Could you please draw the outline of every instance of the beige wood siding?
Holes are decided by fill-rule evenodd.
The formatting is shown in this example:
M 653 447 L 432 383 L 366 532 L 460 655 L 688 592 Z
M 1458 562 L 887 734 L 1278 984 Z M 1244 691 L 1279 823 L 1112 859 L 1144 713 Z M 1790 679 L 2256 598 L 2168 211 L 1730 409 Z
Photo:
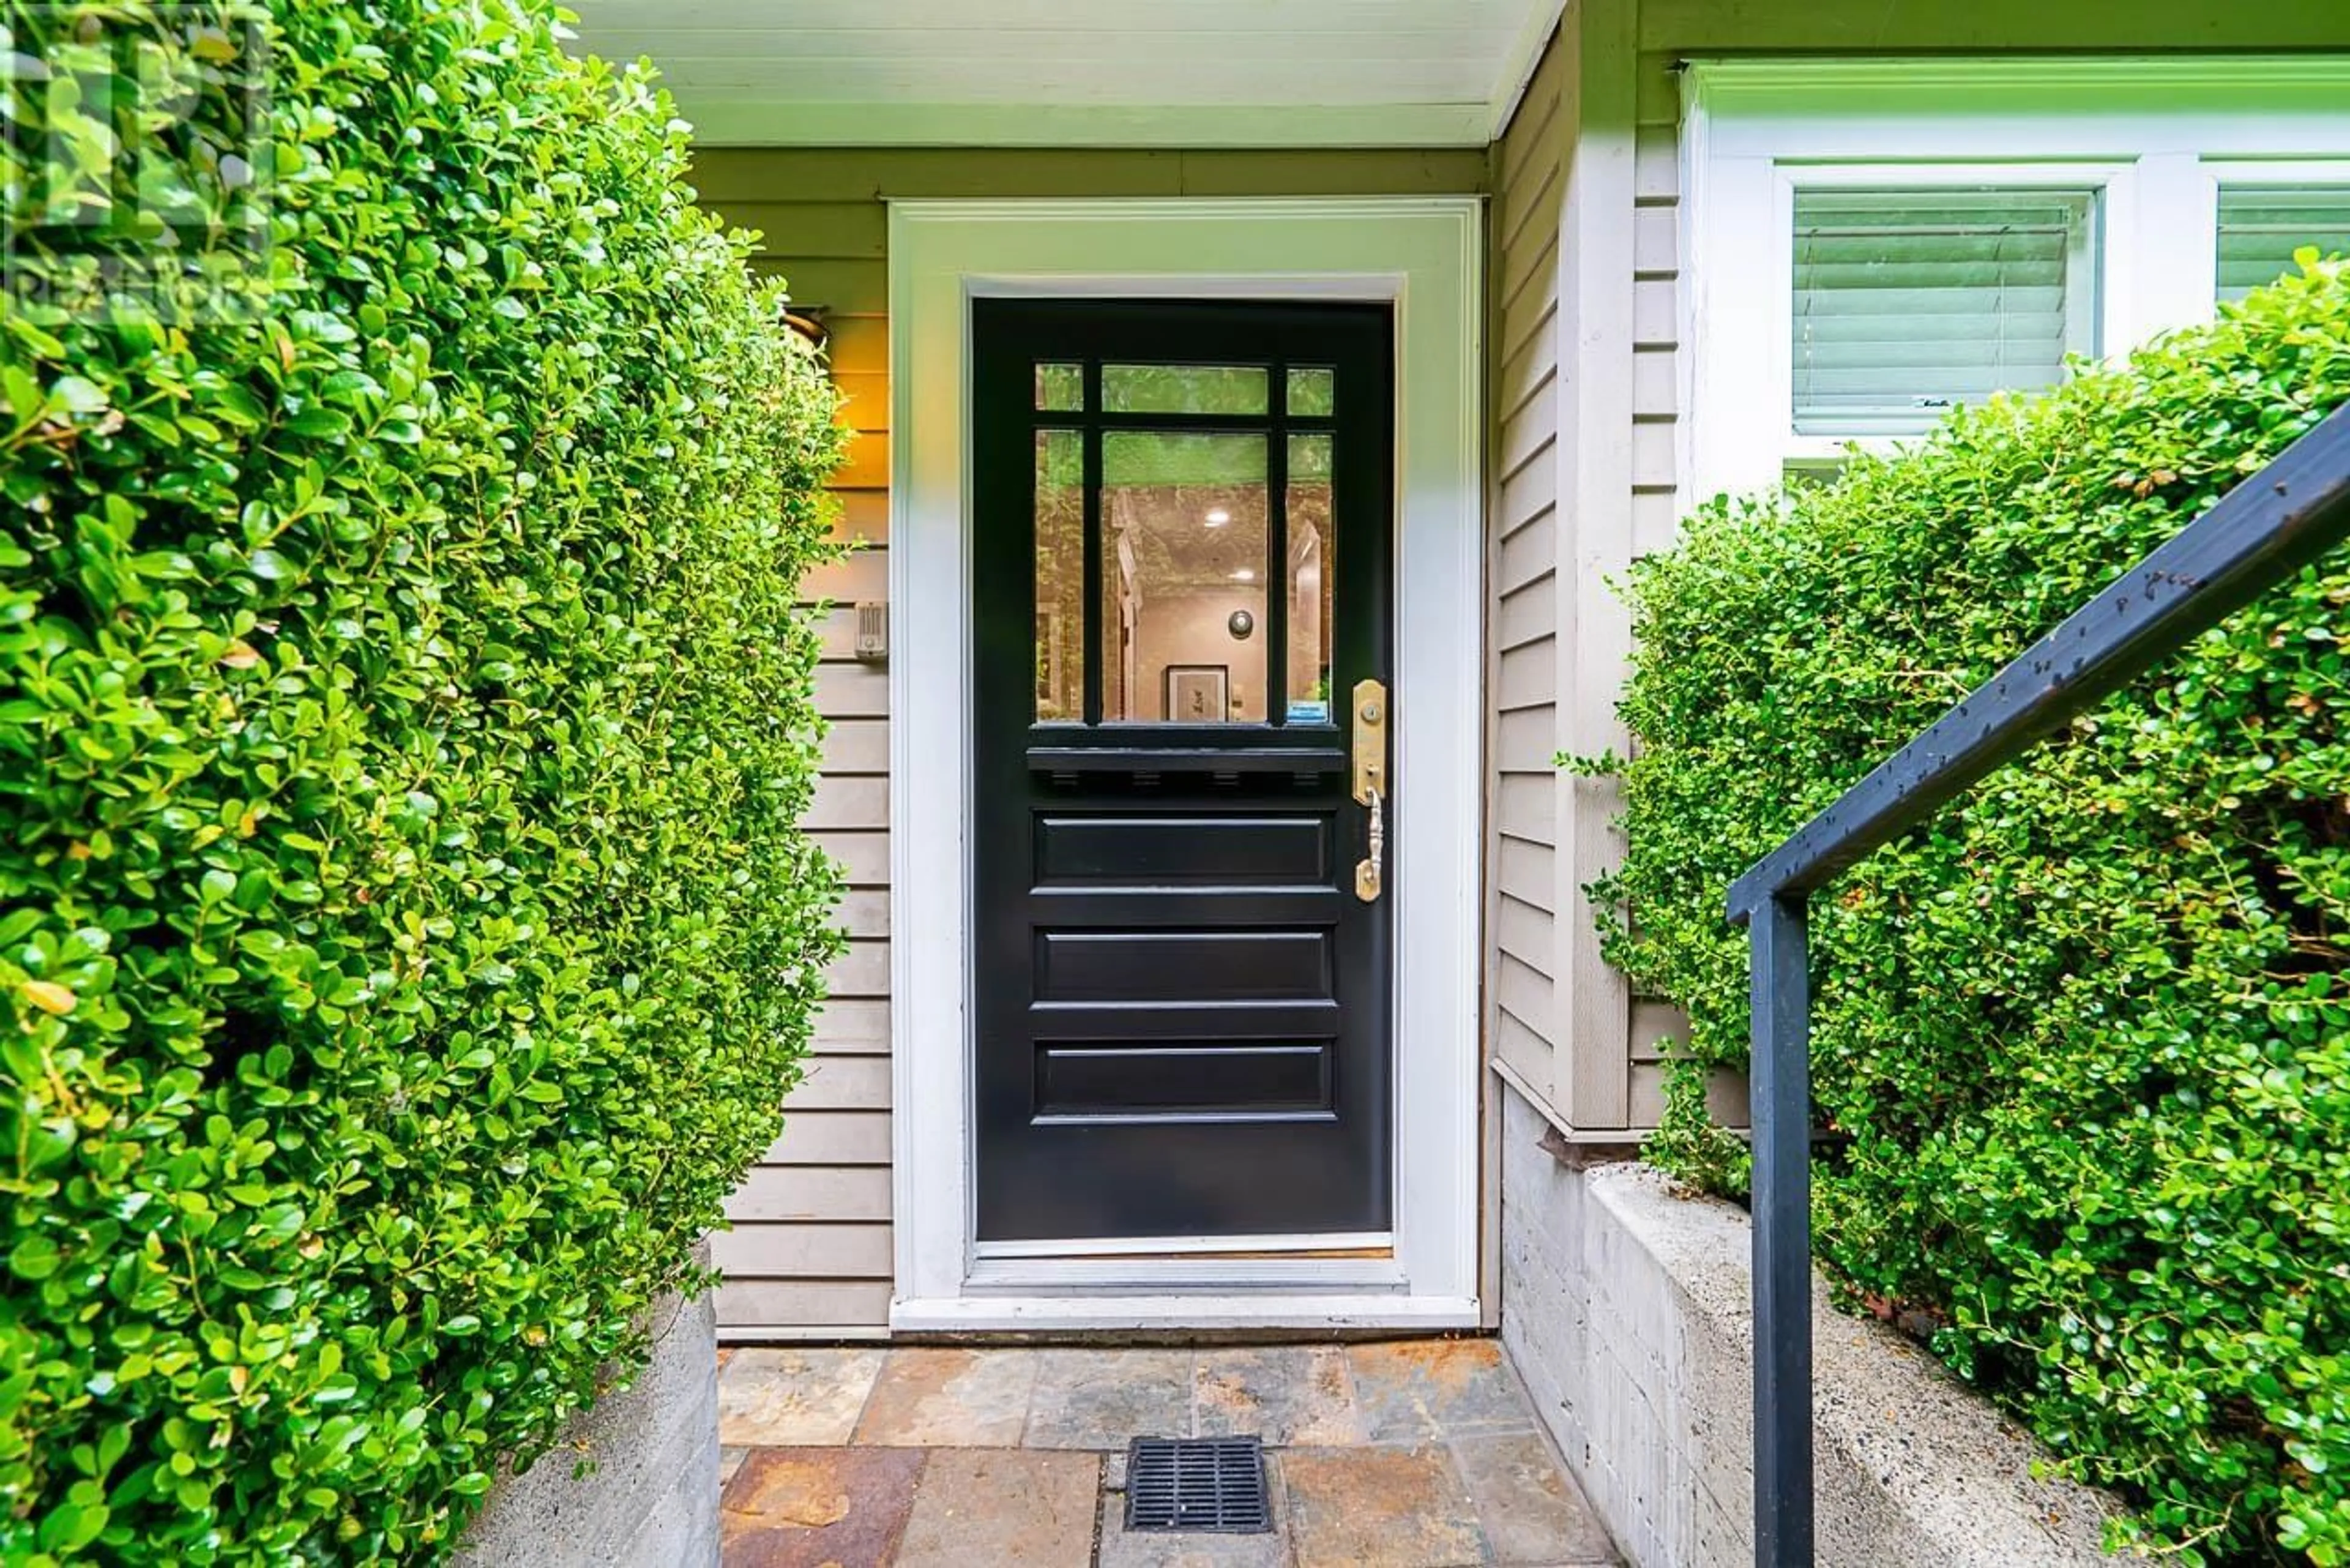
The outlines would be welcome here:
M 1492 753 L 1491 1055 L 1496 1071 L 1578 1134 L 1623 1137 L 1655 1060 L 1633 1061 L 1634 1004 L 1622 978 L 1601 960 L 1586 885 L 1620 855 L 1612 786 L 1561 774 L 1553 763 L 1559 751 L 1588 755 L 1627 745 L 1612 709 L 1630 646 L 1624 617 L 1592 611 L 1631 556 L 1633 519 L 1625 500 L 1641 487 L 1670 487 L 1669 463 L 1659 470 L 1645 424 L 1655 415 L 1669 452 L 1671 397 L 1648 370 L 1642 420 L 1634 421 L 1635 365 L 1671 357 L 1670 308 L 1642 315 L 1638 283 L 1655 265 L 1629 213 L 1638 184 L 1631 125 L 1632 0 L 1584 0 L 1570 8 L 1495 150 L 1495 480 L 1492 500 Z
M 698 156 L 694 179 L 705 202 L 733 223 L 764 232 L 759 268 L 785 277 L 796 302 L 824 307 L 834 375 L 857 438 L 839 480 L 843 532 L 866 546 L 809 585 L 810 598 L 832 601 L 818 684 L 820 705 L 834 724 L 810 826 L 847 869 L 850 951 L 838 965 L 806 1080 L 787 1100 L 785 1133 L 729 1206 L 736 1229 L 716 1240 L 721 1332 L 731 1337 L 854 1337 L 885 1331 L 891 1289 L 889 966 L 888 671 L 853 659 L 852 605 L 887 597 L 889 431 L 886 207 L 889 197 L 1451 194 L 1482 191 L 1487 160 L 1482 150 L 1271 151 L 816 150 L 711 149 Z
M 2245 50 L 2350 47 L 2350 21 L 2337 0 L 2229 10 L 2195 0 L 2155 0 L 2126 7 L 2063 6 L 2038 0 L 1995 0 L 1958 7 L 1846 0 L 1577 0 L 1494 154 L 1496 213 L 1524 207 L 1553 161 L 1564 161 L 1555 305 L 1544 327 L 1561 358 L 1544 393 L 1557 416 L 1555 461 L 1497 487 L 1494 505 L 1495 864 L 1493 1054 L 1498 1066 L 1572 1137 L 1620 1141 L 1651 1128 L 1661 1107 L 1662 1042 L 1684 1026 L 1672 1008 L 1627 995 L 1600 961 L 1592 911 L 1579 889 L 1620 851 L 1607 823 L 1617 804 L 1606 786 L 1561 780 L 1555 802 L 1534 806 L 1534 756 L 1547 744 L 1583 753 L 1628 744 L 1612 716 L 1629 636 L 1627 612 L 1607 586 L 1637 555 L 1669 545 L 1685 504 L 1677 469 L 1684 387 L 1679 64 L 1689 57 L 1744 53 Z M 1506 302 L 1497 311 L 1497 469 L 1537 450 L 1538 433 L 1512 427 L 1542 373 L 1507 357 L 1546 306 L 1513 316 Z M 1718 1086 L 1716 1111 L 1742 1117 L 1742 1093 L 1731 1083 Z M 1513 597 L 1512 584 L 1554 583 L 1548 597 Z M 1511 286 L 1506 260 L 1496 265 L 1496 291 Z M 1538 660 L 1516 655 L 1538 645 L 1555 652 Z M 1555 501 L 1548 511 L 1527 504 L 1539 493 Z
M 1509 127 L 1493 149 L 1490 263 L 1492 452 L 1488 513 L 1490 816 L 1488 1049 L 1528 1085 L 1549 1085 L 1554 1054 L 1559 787 L 1555 765 L 1560 666 L 1558 456 L 1560 391 L 1558 370 L 1560 220 L 1571 106 L 1563 100 L 1565 51 L 1554 44 L 1541 58 Z

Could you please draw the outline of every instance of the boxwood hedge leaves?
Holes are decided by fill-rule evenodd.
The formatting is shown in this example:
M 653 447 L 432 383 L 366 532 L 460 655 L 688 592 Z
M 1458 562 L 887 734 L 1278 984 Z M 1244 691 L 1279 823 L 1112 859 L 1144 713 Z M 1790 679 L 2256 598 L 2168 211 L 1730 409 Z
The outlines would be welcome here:
M 2075 1473 L 2121 1489 L 2142 1506 L 2135 1530 L 2186 1563 L 2350 1562 L 2350 567 L 2336 554 L 2196 642 L 2188 652 L 1815 898 L 1814 1069 L 1818 1112 L 1837 1137 L 1816 1170 L 1819 1253 L 1848 1288 L 1926 1325 L 1947 1361 L 2017 1407 Z M 1639 988 L 1688 1009 L 1688 1060 L 1651 1158 L 1716 1190 L 1743 1187 L 1743 1148 L 1705 1120 L 1698 1068 L 1744 1064 L 1748 1023 L 1744 936 L 1723 922 L 1724 892 L 1735 875 L 2002 663 L 2350 397 L 2350 268 L 2306 257 L 2306 270 L 2110 369 L 2083 369 L 2054 394 L 1965 411 L 1906 453 L 1854 457 L 1835 485 L 1700 508 L 1675 549 L 1638 564 L 1628 583 L 1639 642 L 1623 715 L 1643 744 L 1635 759 L 1579 764 L 1622 774 L 1629 858 L 1596 890 L 1616 911 L 1606 946 Z
M 531 1457 L 642 1344 L 647 1304 L 696 1278 L 691 1251 L 745 1167 L 772 1141 L 836 945 L 833 870 L 795 826 L 813 786 L 816 626 L 795 608 L 804 571 L 828 550 L 821 487 L 840 450 L 823 371 L 686 184 L 685 133 L 644 75 L 567 60 L 545 0 L 280 0 L 267 7 L 267 245 L 237 250 L 252 308 L 213 317 L 8 299 L 0 331 L 0 1561 L 189 1564 L 428 1562 L 444 1554 L 503 1459 Z M 11 95 L 11 190 L 44 147 L 110 145 L 85 121 L 106 99 Z M 80 28 L 150 7 L 11 7 L 9 47 L 36 60 Z M 191 116 L 232 115 L 233 75 L 213 70 Z

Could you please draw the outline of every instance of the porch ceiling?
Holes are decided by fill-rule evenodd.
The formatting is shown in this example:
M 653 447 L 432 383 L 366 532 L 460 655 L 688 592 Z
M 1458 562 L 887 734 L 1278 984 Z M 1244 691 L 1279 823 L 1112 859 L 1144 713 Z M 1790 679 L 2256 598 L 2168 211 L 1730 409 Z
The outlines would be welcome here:
M 1253 146 L 1482 146 L 1506 117 L 1560 8 L 1560 0 L 570 0 L 579 16 L 577 50 L 614 59 L 651 57 L 704 143 L 743 145 Z

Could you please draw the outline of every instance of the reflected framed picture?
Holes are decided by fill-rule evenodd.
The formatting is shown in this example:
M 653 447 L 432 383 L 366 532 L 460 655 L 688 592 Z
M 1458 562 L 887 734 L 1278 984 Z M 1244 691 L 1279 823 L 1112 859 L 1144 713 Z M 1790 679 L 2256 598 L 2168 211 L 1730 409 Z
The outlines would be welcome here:
M 1164 717 L 1166 722 L 1180 723 L 1208 723 L 1227 722 L 1229 715 L 1229 667 L 1225 665 L 1170 665 L 1164 670 Z

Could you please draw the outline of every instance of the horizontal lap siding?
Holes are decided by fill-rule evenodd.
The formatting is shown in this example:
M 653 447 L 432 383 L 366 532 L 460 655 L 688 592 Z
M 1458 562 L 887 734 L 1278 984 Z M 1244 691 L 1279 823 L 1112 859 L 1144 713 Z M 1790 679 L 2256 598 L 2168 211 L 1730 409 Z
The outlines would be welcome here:
M 1560 50 L 1545 52 L 1493 154 L 1491 269 L 1493 439 L 1489 519 L 1489 753 L 1492 762 L 1488 1049 L 1523 1082 L 1548 1084 L 1553 1055 L 1556 925 L 1554 875 L 1559 790 L 1555 765 L 1559 663 L 1558 369 L 1558 253 L 1564 140 Z
M 886 1332 L 891 1291 L 889 893 L 889 704 L 887 668 L 854 659 L 854 604 L 887 598 L 889 442 L 885 199 L 894 197 L 1451 194 L 1482 191 L 1487 162 L 1482 151 L 1263 152 L 1228 151 L 706 149 L 692 176 L 704 202 L 732 223 L 763 233 L 754 270 L 785 279 L 795 303 L 823 308 L 833 375 L 855 435 L 847 466 L 836 478 L 840 533 L 861 547 L 811 578 L 806 597 L 835 605 L 823 617 L 817 703 L 833 724 L 808 827 L 846 870 L 848 951 L 831 971 L 832 993 L 801 1082 L 785 1099 L 785 1129 L 728 1206 L 735 1229 L 715 1240 L 721 1331 L 732 1338 L 858 1336 Z
M 728 1205 L 734 1230 L 713 1239 L 713 1260 L 725 1276 L 717 1302 L 721 1328 L 741 1337 L 764 1332 L 860 1334 L 885 1329 L 891 1281 L 889 1013 L 889 754 L 887 667 L 854 659 L 856 604 L 887 599 L 889 422 L 884 207 L 868 196 L 809 188 L 761 154 L 706 153 L 694 175 L 703 199 L 731 223 L 763 233 L 757 271 L 785 279 L 796 301 L 824 306 L 831 368 L 852 437 L 848 458 L 836 478 L 837 535 L 857 545 L 848 556 L 813 574 L 803 597 L 834 606 L 824 614 L 816 701 L 833 727 L 825 742 L 825 766 L 806 826 L 842 868 L 847 889 L 840 914 L 849 949 L 829 971 L 831 993 L 800 1082 L 785 1099 L 785 1130 Z

